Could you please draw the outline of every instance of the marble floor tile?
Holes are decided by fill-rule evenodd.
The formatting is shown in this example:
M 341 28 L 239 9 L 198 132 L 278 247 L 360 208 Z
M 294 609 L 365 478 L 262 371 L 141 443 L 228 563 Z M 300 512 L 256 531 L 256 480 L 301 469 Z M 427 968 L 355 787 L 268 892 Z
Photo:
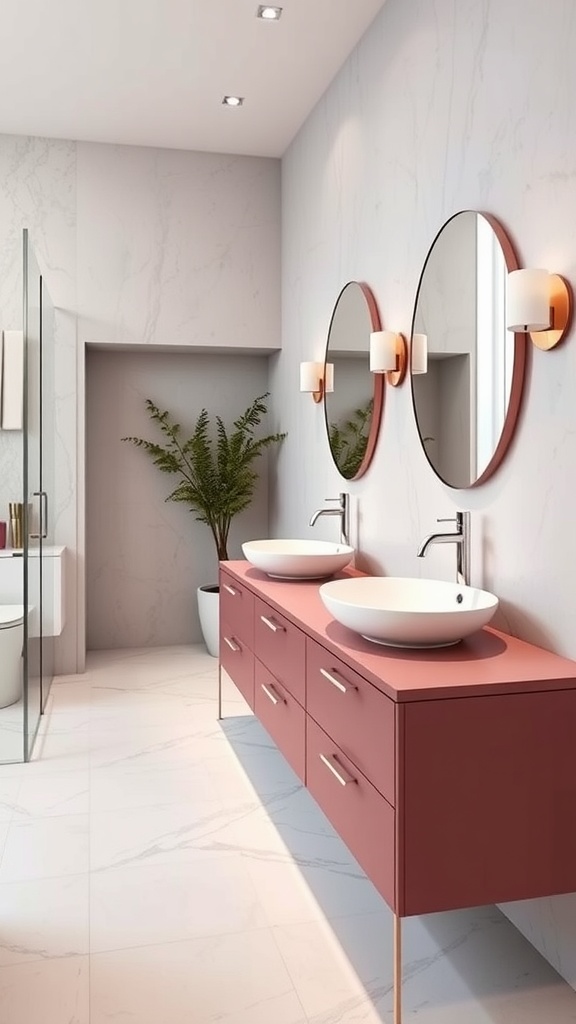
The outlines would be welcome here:
M 225 751 L 225 739 L 213 725 L 211 731 L 195 728 L 189 723 L 180 721 L 173 731 L 169 727 L 136 729 L 106 734 L 96 733 L 91 737 L 90 768 L 106 768 L 118 771 L 162 770 L 186 766 L 196 761 L 209 765 L 210 761 Z
M 0 967 L 0 1003 L 2 1024 L 90 1024 L 89 991 L 89 958 L 74 956 Z
M 86 955 L 89 951 L 89 874 L 0 884 L 0 967 L 37 960 Z
M 177 803 L 203 806 L 207 801 L 225 799 L 222 789 L 202 764 L 192 764 L 181 768 L 176 767 L 162 771 L 147 769 L 139 771 L 113 771 L 106 768 L 93 768 L 90 777 L 90 793 L 91 809 L 93 813 L 152 807 Z
M 9 825 L 0 866 L 0 883 L 23 881 L 34 879 L 56 877 L 83 873 L 89 871 L 89 815 L 76 814 L 32 819 L 29 823 L 13 822 Z
M 146 807 L 139 807 L 126 810 L 92 813 L 90 847 L 91 870 L 95 871 L 140 864 L 197 861 L 218 856 L 234 856 L 238 850 L 227 837 L 231 811 L 222 800 L 207 800 L 192 805 L 190 801 L 156 806 L 153 811 Z
M 173 942 L 197 937 L 249 931 L 267 926 L 267 922 L 255 888 L 242 861 L 233 857 L 192 863 L 155 864 L 92 873 L 90 897 L 90 949 L 94 952 Z
M 0 774 L 0 825 L 11 821 L 13 816 L 17 797 L 21 786 L 21 779 L 20 775 L 2 778 Z
M 89 810 L 90 796 L 90 785 L 88 768 L 74 773 L 68 772 L 62 775 L 28 777 L 25 773 L 20 780 L 18 794 L 14 804 L 13 821 L 22 822 L 30 819 L 63 815 L 87 814 Z
M 317 920 L 331 919 L 349 915 L 374 913 L 382 910 L 382 900 L 372 884 L 358 868 L 348 874 L 341 870 L 332 870 L 335 866 L 299 864 L 289 857 L 284 861 L 247 857 L 247 868 L 257 890 L 269 924 L 274 925 L 294 924 Z
M 306 1024 L 306 1018 L 287 971 L 269 931 L 264 929 L 243 934 L 205 938 L 93 955 L 91 959 L 91 1024 L 112 1024 L 118 1021 L 133 1021 L 139 1024 L 255 1024 Z

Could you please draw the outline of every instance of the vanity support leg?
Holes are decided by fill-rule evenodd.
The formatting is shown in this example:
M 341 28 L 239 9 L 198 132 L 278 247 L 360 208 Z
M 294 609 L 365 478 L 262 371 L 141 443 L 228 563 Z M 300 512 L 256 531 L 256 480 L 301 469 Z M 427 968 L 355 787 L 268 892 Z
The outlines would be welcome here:
M 394 914 L 393 953 L 394 964 L 393 971 L 393 1024 L 401 1024 L 402 1020 L 402 942 L 401 919 L 398 915 Z
M 222 667 L 219 659 L 218 668 L 218 708 L 217 719 L 220 720 L 222 719 Z

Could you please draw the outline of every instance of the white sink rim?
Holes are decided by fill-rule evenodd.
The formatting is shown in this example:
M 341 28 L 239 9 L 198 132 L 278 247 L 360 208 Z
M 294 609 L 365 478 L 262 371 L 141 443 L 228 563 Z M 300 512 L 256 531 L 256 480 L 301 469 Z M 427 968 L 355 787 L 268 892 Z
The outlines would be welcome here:
M 337 621 L 369 640 L 386 646 L 422 649 L 455 645 L 488 623 L 498 608 L 499 600 L 494 594 L 484 590 L 447 581 L 405 577 L 358 577 L 324 584 L 318 590 L 324 605 Z
M 245 558 L 253 565 L 273 578 L 290 580 L 299 579 L 325 579 L 349 564 L 354 554 L 354 549 L 348 545 L 326 541 L 311 539 L 289 539 L 280 538 L 243 542 L 242 547 Z

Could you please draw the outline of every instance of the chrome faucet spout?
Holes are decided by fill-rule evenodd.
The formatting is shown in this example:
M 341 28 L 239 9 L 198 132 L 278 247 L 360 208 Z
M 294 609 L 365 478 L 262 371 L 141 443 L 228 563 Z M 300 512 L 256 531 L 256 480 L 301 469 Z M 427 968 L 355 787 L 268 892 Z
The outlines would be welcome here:
M 440 533 L 433 533 L 426 536 L 418 549 L 417 554 L 418 557 L 425 557 L 429 547 L 434 544 L 456 543 L 457 544 L 461 543 L 461 535 L 457 533 L 449 533 L 444 532 Z
M 429 549 L 434 544 L 441 544 L 454 543 L 457 548 L 457 565 L 456 574 L 457 582 L 464 585 L 469 585 L 470 579 L 470 512 L 457 512 L 455 519 L 438 519 L 438 522 L 456 522 L 456 530 L 452 532 L 434 533 L 427 536 L 420 545 L 417 552 L 417 557 L 424 557 Z
M 322 516 L 338 516 L 340 519 L 340 542 L 349 546 L 349 496 L 346 492 L 341 492 L 338 498 L 327 498 L 326 501 L 338 501 L 338 507 L 324 507 L 317 510 L 313 513 L 310 519 L 309 525 L 314 526 L 318 519 Z
M 309 523 L 310 526 L 314 526 L 318 519 L 322 516 L 340 516 L 341 514 L 340 510 L 335 508 L 323 508 L 315 511 L 312 516 Z

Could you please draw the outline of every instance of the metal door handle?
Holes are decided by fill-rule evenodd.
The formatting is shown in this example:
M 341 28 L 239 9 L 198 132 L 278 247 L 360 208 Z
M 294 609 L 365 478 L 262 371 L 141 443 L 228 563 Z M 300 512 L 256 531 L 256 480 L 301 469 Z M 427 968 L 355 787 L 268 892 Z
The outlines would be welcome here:
M 285 627 L 272 621 L 272 620 L 263 615 L 260 616 L 262 622 L 271 630 L 275 633 L 281 631 L 285 631 Z
M 233 652 L 238 652 L 242 649 L 234 640 L 224 636 L 223 638 L 225 642 L 228 646 Z
M 355 783 L 356 779 L 343 769 L 338 763 L 334 755 L 326 756 L 320 753 L 319 758 L 335 777 L 342 786 L 345 786 L 351 783 Z M 337 767 L 335 766 L 334 762 L 336 762 Z
M 239 592 L 233 587 L 227 584 L 223 584 L 225 590 L 232 596 L 237 596 Z
M 326 670 L 320 667 L 320 672 L 322 676 L 328 680 L 333 686 L 337 688 L 340 692 L 345 693 L 352 689 L 358 689 L 354 686 L 349 684 L 348 685 L 340 681 L 336 677 Z
M 33 496 L 41 497 L 40 512 L 40 533 L 29 533 L 30 539 L 47 539 L 48 533 L 48 496 L 46 491 L 39 491 L 33 492 Z

